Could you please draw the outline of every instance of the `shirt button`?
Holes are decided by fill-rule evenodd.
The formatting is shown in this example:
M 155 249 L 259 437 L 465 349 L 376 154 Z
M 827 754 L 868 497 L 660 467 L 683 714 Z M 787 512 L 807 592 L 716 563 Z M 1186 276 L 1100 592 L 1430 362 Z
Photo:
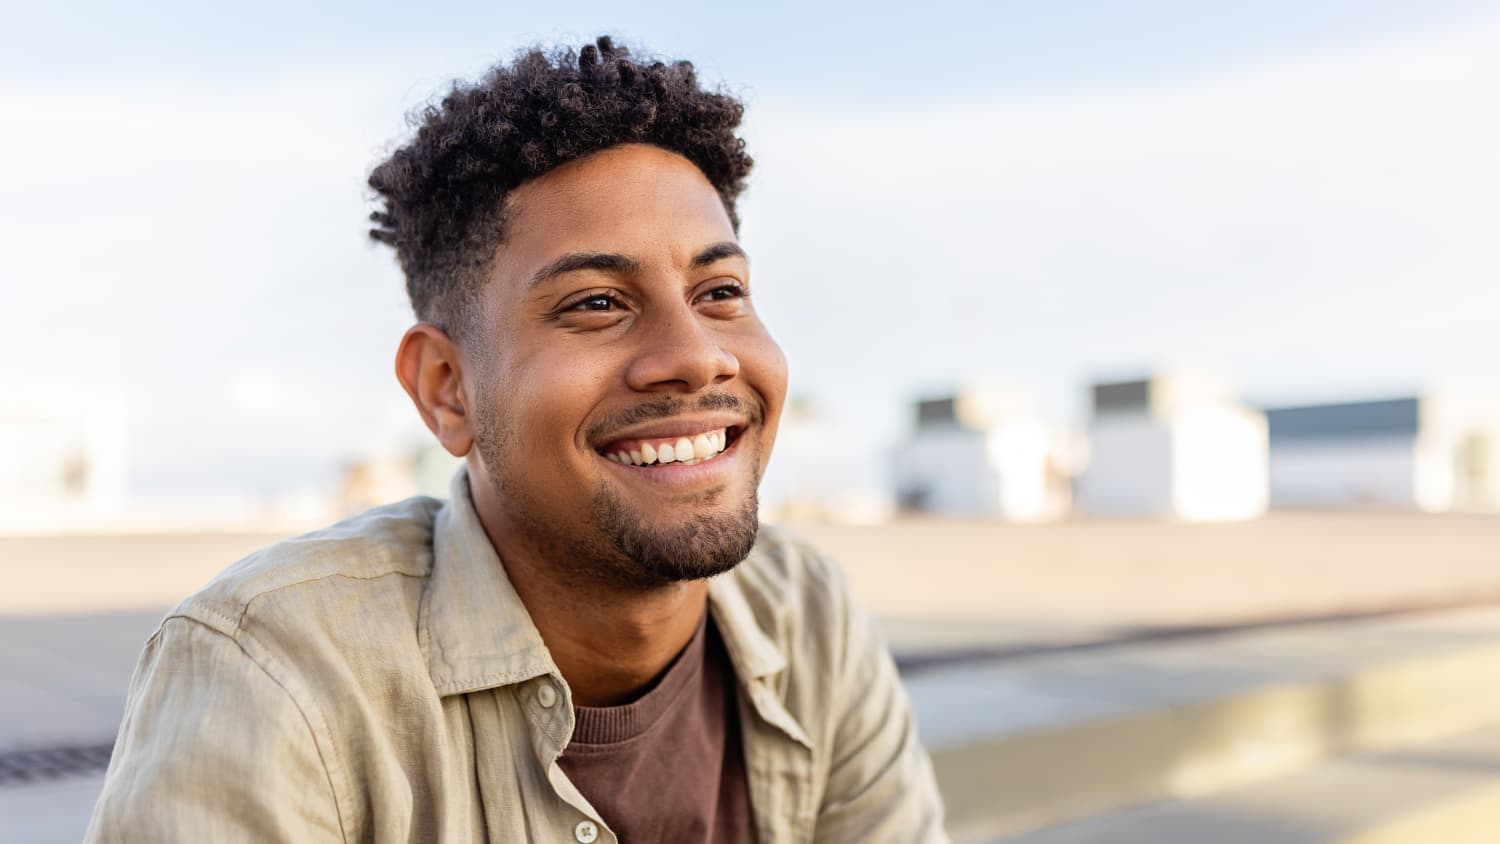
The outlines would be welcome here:
M 557 694 L 551 683 L 543 683 L 539 688 L 537 692 L 537 699 L 541 706 L 545 708 L 551 708 L 557 703 Z
M 593 821 L 585 820 L 580 822 L 575 826 L 574 833 L 575 839 L 582 844 L 591 844 L 597 840 L 598 836 L 598 827 Z

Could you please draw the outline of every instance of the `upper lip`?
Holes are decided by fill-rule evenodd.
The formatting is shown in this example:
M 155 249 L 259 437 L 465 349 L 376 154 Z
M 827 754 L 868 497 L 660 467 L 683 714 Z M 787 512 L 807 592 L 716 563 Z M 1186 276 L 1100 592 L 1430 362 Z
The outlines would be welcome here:
M 599 438 L 593 445 L 597 449 L 622 440 L 666 440 L 693 436 L 717 429 L 744 428 L 749 422 L 743 415 L 723 413 L 676 416 L 657 420 L 621 429 Z

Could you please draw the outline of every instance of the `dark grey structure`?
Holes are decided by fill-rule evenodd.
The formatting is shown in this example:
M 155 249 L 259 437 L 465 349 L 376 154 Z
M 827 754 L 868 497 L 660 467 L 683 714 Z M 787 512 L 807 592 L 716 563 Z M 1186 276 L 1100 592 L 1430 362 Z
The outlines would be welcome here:
M 1420 431 L 1421 399 L 1407 398 L 1265 409 L 1272 447 L 1279 442 L 1327 439 L 1415 438 Z

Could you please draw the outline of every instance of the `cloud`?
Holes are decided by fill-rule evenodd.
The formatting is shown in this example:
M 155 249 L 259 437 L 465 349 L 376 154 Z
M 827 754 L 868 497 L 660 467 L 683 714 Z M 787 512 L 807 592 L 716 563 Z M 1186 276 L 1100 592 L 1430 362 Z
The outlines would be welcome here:
M 133 471 L 170 476 L 190 471 L 195 483 L 216 476 L 214 466 L 237 467 L 280 454 L 305 463 L 313 476 L 327 475 L 313 460 L 334 461 L 421 431 L 417 420 L 393 433 L 385 409 L 401 393 L 390 373 L 395 343 L 410 317 L 392 257 L 366 242 L 364 171 L 399 128 L 403 105 L 378 92 L 376 80 L 332 77 L 279 82 L 251 89 L 163 91 L 101 87 L 55 90 L 0 88 L 8 147 L 0 169 L 8 200 L 0 209 L 0 263 L 13 282 L 0 291 L 0 309 L 12 316 L 0 338 L 3 366 L 84 392 L 105 385 L 127 390 L 141 411 L 131 423 Z M 298 401 L 278 396 L 276 385 L 293 385 Z M 236 468 L 216 475 L 231 486 Z
M 806 384 L 914 383 L 987 373 L 1045 382 L 1056 394 L 1095 372 L 1183 360 L 1219 363 L 1262 394 L 1313 383 L 1331 387 L 1414 383 L 1500 356 L 1475 314 L 1500 312 L 1500 117 L 1492 81 L 1500 77 L 1500 21 L 1485 25 L 1336 52 L 1178 84 L 967 102 L 906 103 L 878 112 L 839 115 L 813 104 L 759 103 L 753 111 L 753 148 L 761 167 L 744 215 L 761 282 L 783 285 L 769 294 Z M 818 354 L 829 330 L 839 332 L 841 355 Z
M 749 130 L 759 168 L 742 212 L 757 277 L 757 302 L 792 359 L 794 383 L 872 441 L 897 430 L 909 389 L 976 377 L 1020 380 L 1040 386 L 1055 409 L 1069 404 L 1091 374 L 1180 361 L 1221 366 L 1259 395 L 1422 382 L 1499 359 L 1489 321 L 1500 308 L 1500 107 L 1491 90 L 1500 73 L 1500 21 L 1181 82 L 934 102 L 805 102 L 784 91 L 751 103 Z M 131 89 L 93 81 L 89 87 L 0 85 L 0 129 L 4 134 L 0 307 L 9 317 L 0 338 L 0 377 L 40 375 L 78 391 L 121 385 L 132 395 L 134 455 L 231 484 L 244 466 L 283 453 L 293 465 L 422 436 L 389 372 L 395 342 L 409 318 L 394 261 L 364 240 L 364 170 L 402 130 L 402 114 L 429 91 L 400 81 L 406 67 L 383 74 L 289 76 L 234 88 Z M 242 372 L 258 373 L 260 387 L 234 384 Z

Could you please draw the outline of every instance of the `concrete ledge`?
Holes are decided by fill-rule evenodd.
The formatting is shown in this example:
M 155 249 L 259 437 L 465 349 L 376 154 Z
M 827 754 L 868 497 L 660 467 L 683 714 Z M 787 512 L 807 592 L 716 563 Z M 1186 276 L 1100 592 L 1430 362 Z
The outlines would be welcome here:
M 1005 840 L 1010 844 L 1302 844 L 1491 844 L 1500 828 L 1500 729 L 1491 728 L 1405 749 L 1330 760 L 1277 779 L 1192 800 L 1163 802 L 1101 815 Z
M 1500 611 L 1488 610 L 1383 622 L 1364 622 L 1108 651 L 915 678 L 910 684 L 923 735 L 932 751 L 940 785 L 948 805 L 950 831 L 960 841 L 991 839 L 1121 807 L 1166 798 L 1192 797 L 1282 775 L 1336 755 L 1398 747 L 1500 723 Z

